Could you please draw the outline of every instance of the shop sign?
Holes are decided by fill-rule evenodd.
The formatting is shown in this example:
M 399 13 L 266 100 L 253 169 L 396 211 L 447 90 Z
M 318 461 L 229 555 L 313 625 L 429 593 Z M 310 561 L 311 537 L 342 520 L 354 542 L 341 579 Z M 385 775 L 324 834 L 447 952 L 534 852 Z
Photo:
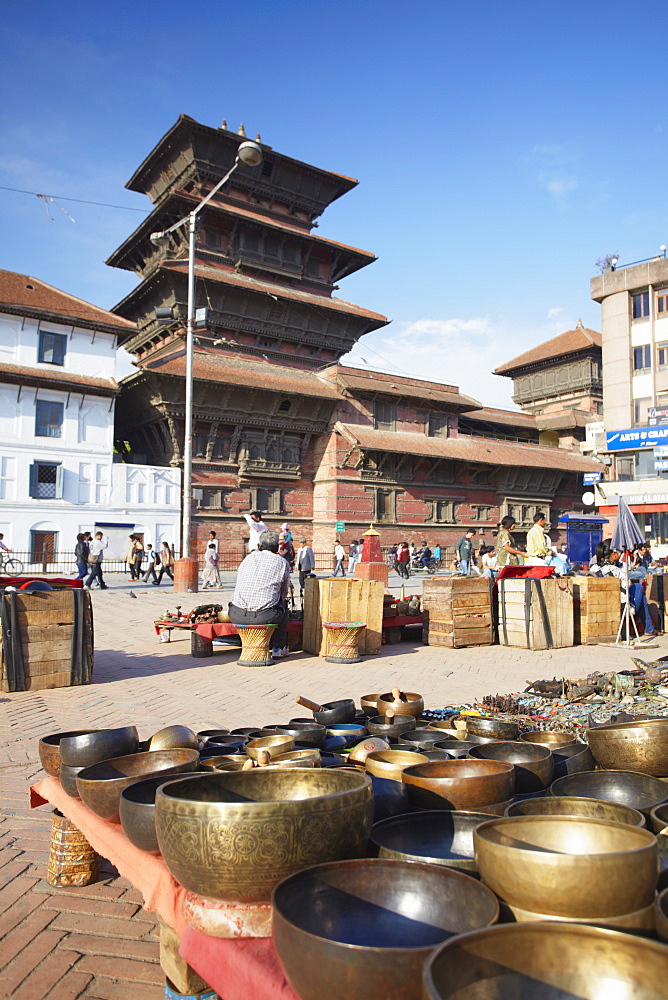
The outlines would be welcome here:
M 606 433 L 606 446 L 608 451 L 631 450 L 656 447 L 668 443 L 668 426 L 662 426 L 650 427 L 644 427 L 615 431 Z
M 594 472 L 590 473 L 583 473 L 583 485 L 591 485 L 601 481 L 603 475 L 602 472 Z

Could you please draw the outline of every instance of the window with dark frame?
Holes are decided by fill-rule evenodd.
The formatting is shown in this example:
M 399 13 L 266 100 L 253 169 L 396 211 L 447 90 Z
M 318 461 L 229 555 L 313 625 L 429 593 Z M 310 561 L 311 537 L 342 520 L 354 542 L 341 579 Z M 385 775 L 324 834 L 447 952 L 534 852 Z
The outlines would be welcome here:
M 62 334 L 48 332 L 40 330 L 39 335 L 38 362 L 42 363 L 46 363 L 63 366 L 65 358 L 67 341 L 67 336 Z
M 656 303 L 657 313 L 664 315 L 668 313 L 668 290 L 662 290 L 657 293 Z
M 374 404 L 374 425 L 376 429 L 392 431 L 396 430 L 396 425 L 397 407 L 395 403 L 381 400 L 376 400 Z
M 659 367 L 665 367 L 668 363 L 668 341 L 664 341 L 657 344 L 657 359 Z
M 649 292 L 643 292 L 632 295 L 632 315 L 633 319 L 638 319 L 648 317 L 650 312 L 650 307 Z
M 34 462 L 30 467 L 29 496 L 35 499 L 62 499 L 64 473 L 63 466 L 59 463 Z
M 646 344 L 633 348 L 633 368 L 635 372 L 645 370 L 651 368 L 651 344 Z
M 46 437 L 62 437 L 62 430 L 64 406 L 63 403 L 40 400 L 36 400 L 35 436 Z

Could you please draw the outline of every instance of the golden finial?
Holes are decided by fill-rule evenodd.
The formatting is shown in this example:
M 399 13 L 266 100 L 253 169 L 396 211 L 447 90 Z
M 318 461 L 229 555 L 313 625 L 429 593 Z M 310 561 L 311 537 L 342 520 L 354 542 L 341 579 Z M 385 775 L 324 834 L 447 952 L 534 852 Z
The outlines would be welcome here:
M 239 135 L 245 138 L 246 136 L 245 128 L 243 124 L 243 123 L 239 125 L 238 134 Z
M 221 123 L 220 128 L 222 130 L 227 130 L 228 126 L 227 125 L 227 120 L 223 119 Z
M 261 143 L 261 136 L 259 132 L 256 135 L 255 140 L 256 142 Z
M 576 328 L 577 329 L 579 330 L 584 329 L 583 323 L 581 318 L 579 318 L 577 323 Z

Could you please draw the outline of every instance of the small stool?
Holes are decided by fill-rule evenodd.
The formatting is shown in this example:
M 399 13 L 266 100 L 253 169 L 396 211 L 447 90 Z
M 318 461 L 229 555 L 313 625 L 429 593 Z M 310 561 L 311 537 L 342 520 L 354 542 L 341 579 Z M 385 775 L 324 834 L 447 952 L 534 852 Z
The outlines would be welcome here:
M 274 663 L 271 653 L 271 645 L 274 631 L 278 626 L 274 624 L 259 625 L 255 624 L 237 624 L 237 628 L 242 641 L 242 654 L 236 664 L 243 666 L 265 666 Z
M 100 857 L 77 827 L 58 810 L 53 810 L 51 839 L 47 873 L 47 883 L 55 887 L 78 886 L 87 886 L 97 879 Z
M 194 628 L 191 632 L 191 654 L 193 657 L 200 658 L 213 656 L 213 646 L 211 640 L 200 636 Z
M 326 622 L 322 624 L 327 634 L 327 653 L 324 657 L 326 661 L 336 663 L 354 663 L 362 661 L 358 649 L 359 634 L 367 625 L 363 623 L 353 622 Z

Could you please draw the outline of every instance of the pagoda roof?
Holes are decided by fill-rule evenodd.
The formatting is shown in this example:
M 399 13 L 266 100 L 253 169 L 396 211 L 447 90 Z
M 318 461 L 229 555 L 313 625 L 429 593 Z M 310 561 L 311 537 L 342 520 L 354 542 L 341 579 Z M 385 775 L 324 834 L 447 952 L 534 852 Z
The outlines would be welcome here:
M 431 402 L 445 403 L 466 410 L 479 408 L 480 404 L 477 400 L 460 393 L 458 387 L 411 377 L 384 373 L 340 365 L 333 365 L 320 373 L 319 377 L 334 382 L 342 388 L 349 390 L 386 394 Z
M 496 368 L 493 374 L 509 375 L 542 362 L 548 361 L 567 355 L 594 348 L 602 348 L 602 336 L 600 332 L 586 328 L 579 322 L 576 328 L 565 332 L 539 345 L 510 361 Z
M 20 273 L 0 269 L 0 312 L 21 315 L 54 322 L 94 329 L 115 334 L 128 332 L 136 329 L 135 323 L 59 289 L 37 278 Z

